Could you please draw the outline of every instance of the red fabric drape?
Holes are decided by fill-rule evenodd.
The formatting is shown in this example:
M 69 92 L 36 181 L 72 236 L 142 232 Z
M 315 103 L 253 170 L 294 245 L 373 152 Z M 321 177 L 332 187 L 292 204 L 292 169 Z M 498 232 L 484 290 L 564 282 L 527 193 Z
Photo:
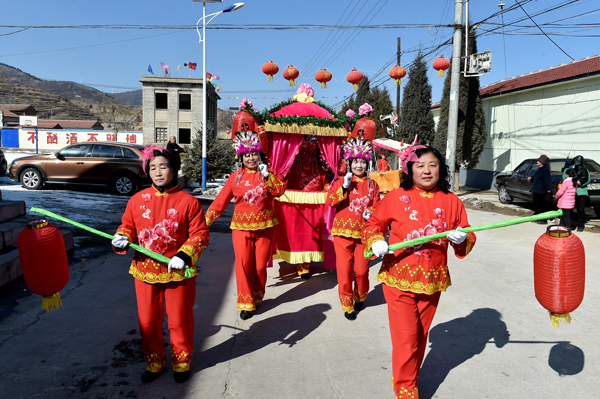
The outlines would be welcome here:
M 299 150 L 299 145 L 304 136 L 299 134 L 290 134 L 273 132 L 269 132 L 271 137 L 270 143 L 271 151 L 271 168 L 280 175 L 285 177 L 290 169 Z

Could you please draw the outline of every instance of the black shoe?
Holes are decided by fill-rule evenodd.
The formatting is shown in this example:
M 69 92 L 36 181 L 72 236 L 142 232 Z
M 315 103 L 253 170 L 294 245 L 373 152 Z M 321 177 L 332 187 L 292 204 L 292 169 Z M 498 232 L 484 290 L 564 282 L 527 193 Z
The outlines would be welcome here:
M 240 317 L 242 320 L 246 320 L 252 317 L 253 315 L 252 311 L 250 311 L 242 310 L 240 313 Z
M 300 275 L 301 278 L 306 280 L 310 279 L 310 273 L 307 273 Z
M 358 312 L 359 312 L 364 309 L 365 305 L 364 301 L 362 302 L 355 302 L 354 305 L 354 310 Z
M 546 225 L 548 223 L 547 220 L 540 220 L 536 221 L 537 224 Z
M 159 372 L 152 372 L 148 370 L 146 370 L 142 373 L 141 378 L 142 383 L 150 383 L 156 380 L 164 371 L 164 369 Z
M 351 320 L 351 321 L 356 320 L 357 317 L 355 312 L 354 311 L 352 312 L 345 312 L 344 314 L 346 318 L 346 319 Z
M 187 381 L 189 377 L 190 372 L 189 371 L 179 372 L 174 372 L 174 379 L 176 383 L 183 383 Z
M 582 226 L 578 226 L 577 228 L 577 232 L 581 232 L 584 231 L 584 227 Z

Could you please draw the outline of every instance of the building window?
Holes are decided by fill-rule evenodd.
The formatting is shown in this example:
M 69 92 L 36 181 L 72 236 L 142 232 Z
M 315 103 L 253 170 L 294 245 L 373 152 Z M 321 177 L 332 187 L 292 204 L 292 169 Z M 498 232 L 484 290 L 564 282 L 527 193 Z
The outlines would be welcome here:
M 155 133 L 155 142 L 164 142 L 168 141 L 167 128 L 156 128 Z
M 155 103 L 156 109 L 168 109 L 168 94 L 166 93 L 162 93 L 156 92 L 155 95 Z
M 186 94 L 180 93 L 179 96 L 179 109 L 182 110 L 191 110 L 191 94 Z
M 179 131 L 179 140 L 178 138 L 179 143 L 184 144 L 191 144 L 191 129 L 187 128 L 180 128 Z

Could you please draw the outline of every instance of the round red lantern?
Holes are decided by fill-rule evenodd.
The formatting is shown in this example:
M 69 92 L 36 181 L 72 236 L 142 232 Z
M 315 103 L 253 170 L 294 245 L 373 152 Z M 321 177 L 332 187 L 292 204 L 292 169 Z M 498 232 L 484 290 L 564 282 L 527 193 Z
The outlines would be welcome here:
M 315 74 L 315 79 L 321 84 L 321 88 L 327 88 L 327 87 L 326 83 L 330 81 L 332 78 L 332 74 L 328 71 L 326 69 L 322 69 Z
M 28 287 L 33 293 L 42 296 L 42 306 L 47 311 L 58 310 L 62 305 L 59 292 L 66 286 L 69 278 L 69 273 L 66 249 L 62 234 L 57 227 L 48 223 L 44 218 L 28 222 L 27 226 L 20 234 L 17 241 L 20 261 L 25 281 Z
M 450 61 L 442 56 L 441 56 L 433 62 L 433 68 L 438 71 L 438 76 L 442 77 L 446 75 L 445 74 L 444 71 L 448 69 L 450 66 Z
M 294 86 L 295 84 L 295 79 L 298 78 L 299 74 L 299 70 L 295 67 L 293 65 L 289 65 L 284 71 L 283 73 L 283 77 L 287 80 L 289 81 L 289 86 Z
M 583 300 L 585 284 L 585 252 L 582 242 L 577 236 L 572 234 L 571 229 L 563 226 L 549 226 L 545 234 L 536 241 L 534 252 L 534 284 L 536 297 L 540 304 L 550 312 L 550 316 L 553 327 L 559 327 L 561 319 L 570 324 L 571 318 L 569 313 L 575 310 Z
M 401 83 L 401 79 L 406 76 L 406 69 L 398 65 L 393 68 L 389 71 L 389 76 L 393 79 L 395 79 L 395 83 L 396 85 L 400 85 Z
M 374 140 L 377 128 L 376 129 L 376 124 L 371 118 L 363 117 L 356 122 L 350 137 L 356 137 L 360 134 L 367 140 L 372 141 Z
M 270 59 L 267 63 L 263 64 L 262 68 L 262 72 L 266 74 L 267 74 L 268 80 L 269 81 L 273 81 L 273 75 L 277 74 L 279 70 L 278 66 L 273 62 Z
M 346 78 L 348 82 L 352 84 L 353 86 L 353 90 L 357 90 L 358 88 L 358 83 L 360 83 L 363 79 L 363 74 L 355 69 L 352 70 L 352 71 L 348 73 Z
M 263 153 L 268 154 L 269 148 L 268 135 L 263 125 L 257 125 L 256 132 L 258 134 L 259 138 L 259 143 L 263 152 Z

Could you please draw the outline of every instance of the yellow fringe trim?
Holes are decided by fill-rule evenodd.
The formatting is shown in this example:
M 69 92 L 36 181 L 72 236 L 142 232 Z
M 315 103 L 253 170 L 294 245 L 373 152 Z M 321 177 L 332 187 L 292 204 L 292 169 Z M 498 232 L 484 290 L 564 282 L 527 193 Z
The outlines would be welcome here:
M 552 325 L 553 328 L 557 328 L 561 326 L 560 325 L 561 320 L 567 323 L 568 324 L 570 324 L 572 319 L 569 313 L 564 314 L 560 314 L 549 312 Z
M 266 131 L 273 132 L 299 134 L 307 135 L 324 136 L 347 137 L 348 133 L 345 128 L 341 127 L 338 128 L 325 126 L 316 126 L 310 123 L 306 125 L 300 125 L 296 124 L 286 125 L 280 123 L 272 124 L 267 121 L 264 125 Z
M 323 252 L 314 251 L 296 252 L 292 252 L 277 250 L 277 255 L 274 255 L 273 259 L 282 259 L 286 262 L 292 264 L 296 264 L 312 262 L 324 262 L 324 256 Z M 274 257 L 277 256 L 277 258 Z
M 300 191 L 286 190 L 282 196 L 274 198 L 279 201 L 297 204 L 325 204 L 327 197 L 328 192 L 308 192 Z
M 57 293 L 52 295 L 46 296 L 42 296 L 42 303 L 43 309 L 49 312 L 56 310 L 63 306 L 61 301 L 60 294 L 61 293 Z

